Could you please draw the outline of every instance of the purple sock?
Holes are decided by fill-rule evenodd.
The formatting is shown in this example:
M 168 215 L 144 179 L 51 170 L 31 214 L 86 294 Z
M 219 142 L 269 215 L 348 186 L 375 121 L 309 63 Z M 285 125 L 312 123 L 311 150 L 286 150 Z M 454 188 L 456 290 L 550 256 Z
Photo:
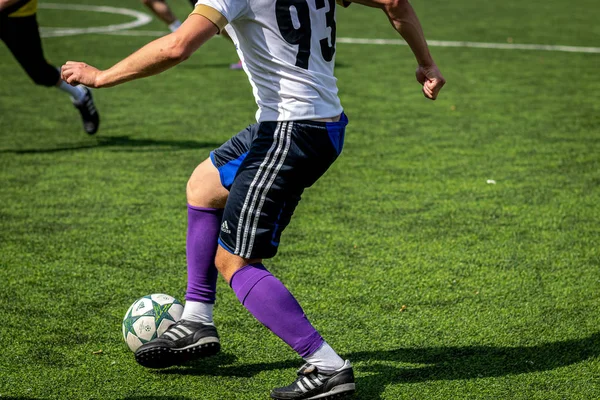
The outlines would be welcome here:
M 196 207 L 188 205 L 188 219 L 187 242 L 186 248 L 188 280 L 186 296 L 186 300 L 203 302 L 212 304 L 215 302 L 216 284 L 218 274 L 214 263 L 217 246 L 217 242 L 223 210 L 219 209 Z
M 312 354 L 323 344 L 324 340 L 308 320 L 301 307 L 294 297 L 280 281 L 276 278 L 261 264 L 250 264 L 236 271 L 231 280 L 231 286 L 241 303 L 250 311 L 253 316 L 290 346 L 302 357 L 306 357 Z

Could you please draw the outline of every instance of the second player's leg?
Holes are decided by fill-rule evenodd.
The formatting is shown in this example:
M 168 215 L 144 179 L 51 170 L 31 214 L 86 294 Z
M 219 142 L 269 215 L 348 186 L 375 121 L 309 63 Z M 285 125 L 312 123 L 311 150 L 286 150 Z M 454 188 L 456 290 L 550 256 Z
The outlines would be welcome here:
M 147 7 L 162 21 L 169 26 L 170 31 L 174 31 L 182 24 L 176 17 L 168 5 L 164 0 L 142 0 L 142 3 Z
M 3 40 L 18 62 L 35 84 L 48 87 L 57 86 L 61 80 L 59 70 L 47 62 L 44 56 L 35 14 L 27 17 L 12 18 L 2 17 L 2 38 Z
M 94 134 L 98 129 L 100 121 L 90 90 L 82 86 L 72 87 L 61 79 L 59 70 L 54 66 L 48 63 L 44 55 L 36 15 L 31 16 L 10 18 L 2 17 L 0 23 L 0 36 L 14 56 L 17 61 L 29 76 L 35 84 L 47 87 L 56 87 L 60 90 L 70 95 L 74 106 L 79 110 L 83 121 L 84 130 L 89 134 Z

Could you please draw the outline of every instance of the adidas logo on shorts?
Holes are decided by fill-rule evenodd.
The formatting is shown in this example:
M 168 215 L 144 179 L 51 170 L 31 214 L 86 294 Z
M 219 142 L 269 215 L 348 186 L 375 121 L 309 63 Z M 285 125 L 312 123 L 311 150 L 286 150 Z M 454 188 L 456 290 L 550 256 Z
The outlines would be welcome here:
M 228 226 L 227 221 L 223 221 L 222 225 L 221 226 L 221 231 L 223 231 L 225 233 L 230 234 L 231 232 L 231 231 Z

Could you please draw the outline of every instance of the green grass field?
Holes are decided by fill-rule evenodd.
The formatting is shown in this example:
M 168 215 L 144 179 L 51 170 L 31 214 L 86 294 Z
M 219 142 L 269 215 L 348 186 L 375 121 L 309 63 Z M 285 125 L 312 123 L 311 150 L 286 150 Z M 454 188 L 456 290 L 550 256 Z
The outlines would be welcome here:
M 465 48 L 432 47 L 432 52 L 449 82 L 436 103 L 424 99 L 414 78 L 415 61 L 407 47 L 338 43 L 337 72 L 341 100 L 350 119 L 343 156 L 305 196 L 283 237 L 279 255 L 266 264 L 298 298 L 312 322 L 332 345 L 355 365 L 358 399 L 600 399 L 600 54 Z M 94 93 L 103 121 L 98 136 L 88 137 L 81 128 L 78 114 L 62 92 L 33 86 L 4 45 L 0 45 L 0 317 L 0 398 L 42 399 L 265 400 L 272 387 L 289 384 L 302 360 L 244 309 L 220 277 L 215 315 L 224 350 L 217 357 L 178 368 L 152 372 L 138 365 L 121 338 L 121 319 L 132 301 L 146 294 L 163 292 L 183 300 L 185 289 L 186 181 L 195 166 L 232 135 L 254 121 L 255 105 L 244 73 L 226 68 L 237 59 L 229 42 L 215 38 L 183 64 L 159 76 Z M 414 0 L 428 38 L 437 40 L 600 47 L 600 7 L 597 0 L 505 2 Z M 153 38 L 149 36 L 89 34 L 43 38 L 46 57 L 58 66 L 67 60 L 81 60 L 105 69 Z M 398 38 L 382 13 L 355 5 L 338 12 L 338 38 Z M 132 17 L 105 13 L 41 9 L 37 18 L 44 28 L 104 26 L 132 21 Z M 140 1 L 70 0 L 71 4 L 109 5 L 146 12 Z M 170 1 L 180 18 L 190 12 L 186 1 Z M 158 20 L 136 30 L 166 30 Z

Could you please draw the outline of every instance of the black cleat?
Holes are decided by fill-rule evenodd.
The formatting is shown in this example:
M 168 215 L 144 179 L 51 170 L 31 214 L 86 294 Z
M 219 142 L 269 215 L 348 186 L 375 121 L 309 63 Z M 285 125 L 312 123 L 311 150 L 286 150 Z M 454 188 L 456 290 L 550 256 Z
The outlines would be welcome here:
M 98 112 L 95 106 L 91 91 L 89 88 L 82 86 L 86 93 L 83 99 L 79 102 L 73 101 L 74 106 L 78 109 L 81 115 L 84 129 L 90 136 L 96 133 L 99 127 L 100 121 Z
M 220 343 L 217 331 L 214 325 L 209 325 L 198 322 L 181 320 L 170 326 L 161 336 L 139 347 L 135 353 L 135 359 L 141 365 L 148 368 L 166 368 L 175 365 L 180 365 L 193 360 L 217 354 L 220 350 Z
M 271 398 L 278 400 L 286 400 L 290 399 L 305 400 L 316 399 L 320 400 L 341 399 L 354 393 L 355 389 L 355 383 L 352 365 L 347 359 L 343 367 L 331 373 L 327 374 L 318 371 L 314 365 L 308 364 L 303 365 L 298 371 L 298 378 L 291 384 L 285 387 L 275 388 L 271 393 Z

